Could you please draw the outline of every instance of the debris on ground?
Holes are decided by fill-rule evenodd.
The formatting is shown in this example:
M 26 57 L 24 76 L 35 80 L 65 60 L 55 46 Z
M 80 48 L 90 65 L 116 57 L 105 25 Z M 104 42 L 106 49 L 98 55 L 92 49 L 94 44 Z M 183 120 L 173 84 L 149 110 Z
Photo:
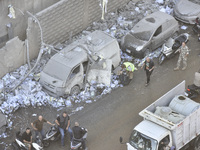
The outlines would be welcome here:
M 21 85 L 12 92 L 8 91 L 11 89 L 26 75 L 29 70 L 28 64 L 22 66 L 14 71 L 6 74 L 0 81 L 0 111 L 10 119 L 8 126 L 11 130 L 13 124 L 12 120 L 14 112 L 20 108 L 27 108 L 31 106 L 34 107 L 48 106 L 56 108 L 58 110 L 68 107 L 69 108 L 73 107 L 72 114 L 83 109 L 85 105 L 89 104 L 98 100 L 104 95 L 110 93 L 114 89 L 120 87 L 124 87 L 120 83 L 117 75 L 113 74 L 111 76 L 111 82 L 110 86 L 100 83 L 92 80 L 90 84 L 86 84 L 85 89 L 75 96 L 70 96 L 66 98 L 61 97 L 57 98 L 52 97 L 43 91 L 41 86 L 38 82 L 40 78 L 40 73 L 43 69 L 44 65 L 47 63 L 51 56 L 50 54 L 45 54 L 40 61 L 38 65 L 34 70 L 24 81 Z M 129 33 L 134 25 L 145 16 L 159 10 L 164 11 L 170 15 L 173 9 L 173 5 L 175 0 L 165 0 L 163 4 L 160 0 L 150 0 L 147 2 L 144 0 L 142 0 L 135 3 L 131 1 L 123 8 L 119 9 L 115 12 L 107 13 L 103 21 L 95 22 L 89 27 L 85 30 L 65 43 L 59 44 L 54 47 L 59 50 L 60 50 L 65 46 L 72 42 L 77 40 L 84 36 L 89 34 L 95 30 L 101 30 L 109 34 L 117 39 L 119 43 L 121 39 L 125 34 Z M 124 61 L 128 61 L 132 62 L 136 65 L 141 66 L 145 59 L 134 59 L 133 57 L 121 52 L 121 59 Z M 158 57 L 160 53 L 159 49 L 148 55 L 151 58 Z M 0 135 L 0 139 L 8 136 L 5 132 Z M 32 66 L 35 64 L 36 60 L 31 61 Z M 4 143 L 0 143 L 1 145 L 7 145 Z M 34 116 L 37 114 L 31 114 Z

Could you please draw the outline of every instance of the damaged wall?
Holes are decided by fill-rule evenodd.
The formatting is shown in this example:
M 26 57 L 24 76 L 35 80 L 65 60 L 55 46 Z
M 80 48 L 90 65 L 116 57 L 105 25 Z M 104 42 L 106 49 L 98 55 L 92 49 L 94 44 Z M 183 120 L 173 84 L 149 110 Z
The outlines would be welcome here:
M 7 73 L 17 68 L 18 68 L 25 63 L 26 63 L 26 53 L 25 42 L 21 41 L 18 37 L 16 37 L 8 41 L 4 47 L 0 49 L 0 66 L 1 70 L 0 73 L 0 77 L 2 77 Z
M 34 14 L 46 8 L 59 1 L 59 0 L 15 0 L 0 0 L 0 23 L 1 21 L 0 28 L 0 47 L 6 46 L 5 45 L 5 43 L 9 40 L 16 36 L 18 36 L 21 40 L 25 40 L 26 36 L 27 20 L 28 16 L 26 12 L 27 11 L 29 11 Z M 9 11 L 8 5 L 9 7 L 9 5 L 13 6 L 15 14 L 15 20 L 14 18 L 10 18 L 8 17 Z
M 61 0 L 61 1 L 36 14 L 36 18 L 38 19 L 40 23 L 42 28 L 43 38 L 44 42 L 48 44 L 54 44 L 61 43 L 69 39 L 70 35 L 72 35 L 72 36 L 77 34 L 86 28 L 92 23 L 101 19 L 102 9 L 101 11 L 100 2 L 101 0 Z M 34 52 L 34 57 L 36 57 L 40 47 L 40 35 L 40 31 L 38 26 L 37 23 L 30 19 L 28 23 L 28 36 L 30 51 Z M 125 5 L 129 0 L 108 0 L 108 6 L 107 11 L 110 12 L 114 11 L 118 8 Z

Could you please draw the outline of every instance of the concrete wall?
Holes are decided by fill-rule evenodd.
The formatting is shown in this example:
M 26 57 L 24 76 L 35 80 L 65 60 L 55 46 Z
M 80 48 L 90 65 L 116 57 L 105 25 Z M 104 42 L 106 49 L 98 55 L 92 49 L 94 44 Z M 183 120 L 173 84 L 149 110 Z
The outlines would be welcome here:
M 21 40 L 25 40 L 26 36 L 27 20 L 28 16 L 26 12 L 27 11 L 29 11 L 34 14 L 46 8 L 59 1 L 60 0 L 0 0 L 0 32 L 0 47 L 3 47 L 7 41 L 11 39 L 16 36 L 18 36 Z M 14 19 L 8 17 L 9 12 L 8 5 L 12 5 L 14 7 L 16 18 Z M 12 27 L 7 27 L 7 25 L 9 25 Z
M 43 37 L 43 41 L 48 44 L 54 44 L 61 43 L 69 39 L 70 35 L 70 34 L 75 35 L 83 30 L 89 26 L 92 22 L 100 20 L 101 18 L 102 11 L 100 5 L 99 7 L 100 1 L 101 0 L 61 0 L 59 2 L 36 14 L 36 17 L 39 21 L 41 25 L 42 29 Z M 38 53 L 40 47 L 40 43 L 42 43 L 37 40 L 40 40 L 40 31 L 37 23 L 33 20 L 29 19 L 28 26 L 28 36 L 27 36 L 29 43 L 30 51 L 34 53 L 33 56 L 36 57 Z M 112 12 L 116 10 L 118 8 L 123 6 L 128 2 L 131 0 L 108 0 L 108 12 Z
M 1 77 L 7 73 L 13 70 L 26 63 L 26 49 L 25 42 L 20 40 L 18 37 L 16 37 L 8 41 L 4 47 L 0 49 L 0 77 Z
M 0 45 L 4 39 L 8 40 L 8 32 L 7 28 L 5 24 L 12 23 L 13 37 L 19 36 L 6 43 L 8 44 L 0 50 L 0 66 L 1 70 L 0 73 L 0 77 L 3 77 L 6 73 L 14 70 L 22 65 L 27 62 L 26 55 L 26 48 L 24 40 L 25 38 L 25 30 L 28 22 L 28 25 L 26 33 L 28 42 L 30 59 L 36 58 L 38 54 L 40 48 L 41 42 L 41 33 L 38 24 L 32 17 L 28 17 L 26 10 L 28 10 L 38 18 L 42 28 L 43 38 L 44 42 L 48 44 L 52 44 L 61 43 L 69 39 L 70 34 L 75 35 L 83 30 L 89 26 L 92 22 L 100 20 L 101 14 L 100 0 L 40 0 L 42 1 L 36 0 L 18 0 L 17 2 L 13 0 L 0 0 L 0 19 L 2 22 L 0 25 Z M 108 12 L 114 11 L 118 8 L 125 5 L 129 0 L 109 0 L 108 5 Z M 17 8 L 20 8 L 25 15 L 25 16 L 16 10 L 16 19 L 11 19 L 7 17 L 8 13 L 8 5 L 10 4 Z M 55 2 L 55 1 L 59 1 L 51 6 L 37 13 L 41 9 Z

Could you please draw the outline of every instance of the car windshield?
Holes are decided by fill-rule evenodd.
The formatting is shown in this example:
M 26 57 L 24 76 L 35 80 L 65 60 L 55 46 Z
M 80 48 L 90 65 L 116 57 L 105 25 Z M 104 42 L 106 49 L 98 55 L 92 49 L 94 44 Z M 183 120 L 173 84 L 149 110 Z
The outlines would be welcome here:
M 155 140 L 135 130 L 134 129 L 130 137 L 129 141 L 130 145 L 137 149 L 138 150 L 156 150 L 158 142 Z
M 49 75 L 50 76 L 60 80 L 65 81 L 69 75 L 69 74 L 71 70 L 71 68 L 67 67 L 67 66 L 60 63 L 54 60 L 52 60 L 50 59 L 46 65 L 43 70 L 43 72 Z
M 143 41 L 149 41 L 150 37 L 151 39 L 152 33 L 151 31 L 144 31 L 142 32 L 132 32 L 131 34 L 136 38 Z
M 198 0 L 189 0 L 189 1 L 200 5 L 200 1 Z

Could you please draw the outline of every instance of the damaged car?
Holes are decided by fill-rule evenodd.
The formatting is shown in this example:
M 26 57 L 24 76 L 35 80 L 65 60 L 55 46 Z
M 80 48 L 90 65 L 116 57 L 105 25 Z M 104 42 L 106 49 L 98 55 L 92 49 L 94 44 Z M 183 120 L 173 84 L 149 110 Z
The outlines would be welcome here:
M 145 17 L 141 20 L 132 28 L 130 33 L 124 36 L 121 41 L 121 47 L 122 51 L 137 58 L 142 58 L 144 57 L 150 52 L 161 46 L 164 42 L 164 41 L 170 37 L 176 32 L 179 30 L 179 26 L 177 20 L 176 22 L 175 18 L 163 12 L 158 11 L 151 14 Z
M 95 31 L 83 38 L 74 42 L 66 47 L 58 53 L 51 57 L 51 58 L 47 63 L 44 68 L 42 72 L 41 71 L 40 83 L 45 91 L 50 95 L 56 97 L 72 95 L 75 95 L 79 93 L 81 89 L 83 89 L 88 76 L 92 81 L 92 79 L 101 78 L 98 74 L 90 71 L 92 67 L 92 65 L 102 61 L 100 60 L 110 60 L 107 64 L 105 61 L 101 66 L 100 62 L 98 70 L 106 70 L 108 67 L 108 63 L 110 64 L 110 75 L 112 69 L 117 67 L 121 61 L 120 53 L 120 49 L 117 40 L 111 36 L 107 34 L 102 31 Z M 100 72 L 99 75 L 103 76 L 104 72 Z M 92 76 L 87 73 L 93 73 Z M 93 78 L 93 74 L 97 76 Z
M 182 21 L 182 22 L 191 24 L 195 24 L 195 19 L 198 17 L 200 17 L 200 1 L 198 0 L 182 0 L 178 1 L 175 5 L 174 10 L 174 17 L 178 20 Z

